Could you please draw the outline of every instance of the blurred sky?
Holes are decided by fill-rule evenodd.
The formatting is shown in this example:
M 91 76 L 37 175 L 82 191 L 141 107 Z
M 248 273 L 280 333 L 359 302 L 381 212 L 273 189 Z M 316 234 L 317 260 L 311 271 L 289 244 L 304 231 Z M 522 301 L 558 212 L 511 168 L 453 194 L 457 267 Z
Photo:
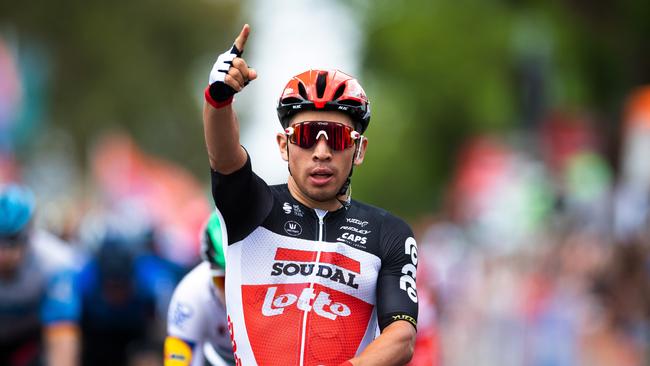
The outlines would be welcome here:
M 360 55 L 360 29 L 350 15 L 351 9 L 337 1 L 327 2 L 314 0 L 302 1 L 283 0 L 277 1 L 251 0 L 245 5 L 244 13 L 253 25 L 248 46 L 244 56 L 248 63 L 258 71 L 259 79 L 238 97 L 237 109 L 241 114 L 240 121 L 245 124 L 242 142 L 251 155 L 254 170 L 270 184 L 285 183 L 288 175 L 286 163 L 281 159 L 274 134 L 282 131 L 275 110 L 279 96 L 285 85 L 291 77 L 311 68 L 336 68 L 352 75 L 358 74 Z

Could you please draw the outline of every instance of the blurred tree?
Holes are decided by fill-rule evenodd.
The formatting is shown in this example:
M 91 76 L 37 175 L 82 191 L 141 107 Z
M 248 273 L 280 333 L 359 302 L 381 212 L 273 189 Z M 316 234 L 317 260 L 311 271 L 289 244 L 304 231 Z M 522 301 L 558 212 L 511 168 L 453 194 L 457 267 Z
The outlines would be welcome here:
M 481 133 L 505 133 L 517 127 L 532 130 L 549 109 L 574 109 L 591 111 L 602 124 L 600 129 L 608 141 L 610 162 L 616 162 L 615 145 L 622 99 L 633 86 L 650 82 L 650 2 L 643 0 L 567 0 L 556 2 L 537 0 L 471 0 L 449 1 L 408 0 L 399 4 L 386 0 L 352 2 L 366 35 L 363 56 L 364 75 L 359 75 L 372 101 L 373 119 L 369 134 L 371 151 L 362 170 L 354 175 L 355 196 L 413 218 L 440 205 L 459 145 L 469 136 Z M 239 28 L 240 3 L 226 0 L 155 1 L 75 1 L 0 2 L 0 32 L 16 33 L 19 42 L 41 44 L 49 64 L 49 123 L 71 132 L 77 156 L 83 156 L 94 137 L 108 128 L 122 128 L 132 133 L 145 150 L 178 161 L 205 179 L 206 161 L 200 119 L 201 90 L 207 71 L 223 44 L 228 44 Z
M 388 1 L 375 1 L 366 21 L 367 35 L 364 61 L 366 73 L 363 78 L 371 98 L 373 113 L 372 128 L 369 129 L 370 153 L 364 167 L 364 173 L 353 179 L 360 196 L 407 217 L 415 217 L 422 212 L 431 211 L 441 194 L 445 180 L 454 165 L 455 152 L 460 143 L 471 133 L 503 130 L 513 124 L 515 99 L 511 90 L 508 29 L 512 20 L 507 5 L 494 2 L 473 1 L 449 2 L 411 1 L 399 6 Z
M 516 128 L 531 132 L 550 109 L 587 110 L 602 121 L 601 130 L 611 146 L 615 141 L 622 99 L 632 86 L 650 81 L 650 21 L 650 2 L 641 0 L 599 1 L 566 0 L 558 3 L 539 0 L 484 1 L 478 0 L 444 1 L 408 0 L 397 5 L 391 1 L 354 2 L 358 14 L 363 14 L 366 39 L 363 59 L 364 75 L 360 75 L 371 98 L 373 113 L 372 127 L 368 133 L 371 149 L 363 168 L 364 172 L 355 177 L 356 197 L 390 208 L 402 215 L 413 218 L 424 212 L 429 212 L 442 202 L 445 184 L 453 171 L 457 147 L 469 136 L 482 133 L 506 133 Z M 615 161 L 611 147 L 608 154 Z M 527 150 L 536 151 L 532 144 Z
M 50 123 L 71 133 L 76 147 L 77 156 L 84 157 L 87 149 L 97 135 L 109 129 L 119 128 L 130 132 L 146 150 L 180 162 L 205 177 L 206 162 L 200 112 L 203 82 L 207 82 L 207 72 L 217 52 L 232 39 L 238 25 L 239 3 L 234 1 L 194 1 L 152 0 L 82 1 L 63 0 L 30 2 L 10 1 L 0 3 L 0 30 L 11 30 L 22 44 L 35 43 L 44 46 L 49 60 L 48 118 Z M 198 68 L 205 72 L 199 75 L 193 74 Z

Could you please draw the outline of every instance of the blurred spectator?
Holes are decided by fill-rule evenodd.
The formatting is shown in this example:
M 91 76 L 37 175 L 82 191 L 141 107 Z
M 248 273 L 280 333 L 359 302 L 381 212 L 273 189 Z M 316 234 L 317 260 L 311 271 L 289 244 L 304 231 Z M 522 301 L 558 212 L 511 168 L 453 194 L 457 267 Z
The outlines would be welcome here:
M 541 157 L 549 173 L 549 177 L 553 184 L 556 202 L 556 218 L 570 219 L 573 226 L 597 231 L 604 234 L 610 230 L 608 203 L 611 194 L 612 172 L 605 159 L 600 152 L 601 148 L 599 139 L 594 128 L 592 120 L 583 114 L 564 111 L 556 111 L 550 114 L 543 120 L 539 133 L 539 140 Z
M 452 218 L 463 227 L 467 235 L 473 237 L 473 244 L 489 247 L 496 253 L 506 253 L 531 244 L 536 236 L 544 231 L 553 205 L 553 198 L 543 166 L 537 161 L 532 159 L 529 152 L 516 150 L 497 138 L 482 136 L 468 141 L 460 152 L 450 194 Z
M 0 325 L 0 364 L 10 366 L 45 365 L 78 365 L 80 334 L 78 324 L 80 305 L 78 292 L 74 282 L 75 270 L 75 256 L 70 248 L 44 231 L 37 230 L 32 227 L 35 205 L 34 196 L 28 188 L 16 185 L 9 185 L 1 188 L 0 199 Z
M 636 241 L 614 246 L 611 256 L 598 275 L 594 284 L 594 290 L 599 304 L 597 321 L 592 324 L 585 337 L 586 358 L 583 364 L 594 365 L 618 365 L 622 366 L 646 364 L 649 350 L 650 338 L 650 273 L 648 265 L 650 260 L 648 243 Z
M 614 210 L 614 221 L 616 237 L 622 240 L 627 240 L 637 235 L 649 224 L 650 212 L 650 165 L 648 161 L 650 154 L 650 85 L 634 90 L 629 97 L 624 112 L 623 131 L 622 165 L 621 172 L 617 186 Z

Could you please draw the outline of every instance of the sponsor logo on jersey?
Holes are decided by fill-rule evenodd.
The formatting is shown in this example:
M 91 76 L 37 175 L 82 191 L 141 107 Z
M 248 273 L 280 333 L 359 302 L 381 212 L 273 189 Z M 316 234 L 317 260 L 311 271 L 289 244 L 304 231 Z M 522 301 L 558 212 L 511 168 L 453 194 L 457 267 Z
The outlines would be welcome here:
M 409 322 L 415 326 L 417 326 L 417 323 L 415 319 L 411 316 L 404 314 L 401 314 L 397 315 L 393 315 L 392 318 L 394 320 L 404 320 Z
M 167 366 L 187 366 L 191 364 L 192 360 L 192 350 L 193 345 L 187 343 L 181 339 L 172 336 L 168 336 L 165 340 L 164 345 L 164 364 Z
M 366 244 L 367 240 L 368 239 L 364 236 L 358 235 L 346 232 L 343 232 L 340 237 L 336 239 L 337 241 L 342 242 L 360 244 Z
M 193 310 L 191 306 L 181 302 L 177 302 L 172 315 L 171 322 L 179 328 L 183 328 L 185 322 L 193 316 Z
M 302 210 L 299 205 L 295 204 L 293 206 L 294 215 L 298 216 L 299 217 L 303 217 L 304 215 Z
M 364 221 L 354 218 L 346 218 L 346 221 L 349 223 L 361 226 L 361 227 L 365 227 L 369 222 L 368 221 Z
M 234 328 L 230 315 L 227 315 L 228 330 L 229 330 L 232 347 L 233 354 L 236 366 L 241 366 L 242 364 L 241 358 L 238 356 L 237 351 L 238 351 L 237 344 L 235 339 Z
M 301 217 L 305 216 L 300 206 L 296 204 L 291 204 L 287 202 L 284 202 L 282 208 L 284 212 L 288 215 L 292 213 L 296 216 Z
M 283 206 L 282 208 L 286 215 L 287 214 L 291 214 L 292 210 L 292 206 L 288 202 L 284 202 Z
M 295 304 L 298 309 L 307 312 L 313 311 L 319 316 L 332 320 L 336 320 L 338 316 L 346 317 L 351 314 L 350 307 L 345 304 L 338 302 L 333 302 L 330 298 L 330 294 L 323 291 L 316 293 L 313 288 L 304 288 L 299 296 L 289 293 L 276 296 L 277 287 L 268 287 L 262 308 L 262 314 L 268 317 L 280 315 L 284 312 L 285 308 Z
M 287 221 L 284 226 L 284 229 L 286 233 L 292 236 L 299 236 L 302 232 L 302 228 L 300 224 L 294 221 Z
M 245 325 L 246 330 L 245 337 L 240 338 L 235 334 L 238 348 L 244 349 L 239 342 L 248 342 L 255 363 L 261 365 L 338 365 L 353 357 L 357 352 L 366 333 L 373 332 L 377 326 L 376 319 L 373 315 L 374 306 L 357 297 L 321 284 L 307 282 L 301 283 L 282 283 L 243 285 L 241 309 L 243 317 L 233 318 L 236 330 Z M 308 336 L 307 341 L 303 342 L 303 336 Z M 305 352 L 299 352 L 302 344 Z
M 360 262 L 335 252 L 321 252 L 319 262 L 315 263 L 318 253 L 313 251 L 307 251 L 282 248 L 278 248 L 275 257 L 276 262 L 272 266 L 271 276 L 278 276 L 282 275 L 289 276 L 307 276 L 314 275 L 340 283 L 358 290 L 359 285 L 355 281 L 356 277 L 360 272 Z
M 345 230 L 350 231 L 361 234 L 362 235 L 366 235 L 372 232 L 370 231 L 372 230 L 360 229 L 352 226 L 348 226 L 344 225 L 339 228 L 341 230 Z
M 418 303 L 416 284 L 417 249 L 416 240 L 412 237 L 408 237 L 405 242 L 405 254 L 410 256 L 411 262 L 404 265 L 401 270 L 403 275 L 400 278 L 400 289 L 406 291 L 409 297 L 414 303 Z
M 340 269 L 321 264 L 319 264 L 317 268 L 314 263 L 291 263 L 275 262 L 273 265 L 273 269 L 271 273 L 272 276 L 278 276 L 280 275 L 293 276 L 297 275 L 306 276 L 313 274 L 316 267 L 316 276 L 329 279 L 336 282 L 343 284 L 355 289 L 358 289 L 358 284 L 354 282 L 356 277 L 354 273 L 345 272 Z

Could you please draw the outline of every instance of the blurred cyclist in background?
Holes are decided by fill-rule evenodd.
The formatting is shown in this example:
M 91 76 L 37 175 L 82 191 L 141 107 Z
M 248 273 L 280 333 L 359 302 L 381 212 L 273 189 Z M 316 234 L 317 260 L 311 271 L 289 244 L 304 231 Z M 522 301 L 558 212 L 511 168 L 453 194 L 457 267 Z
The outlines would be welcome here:
M 80 308 L 80 300 L 75 284 L 75 256 L 71 248 L 48 233 L 32 228 L 35 206 L 35 199 L 33 194 L 28 188 L 17 185 L 0 186 L 0 365 L 7 366 L 48 365 L 52 366 L 65 365 L 79 365 L 80 335 L 78 324 Z
M 168 332 L 164 352 L 165 366 L 198 366 L 203 365 L 222 366 L 235 364 L 228 327 L 224 298 L 225 261 L 224 254 L 225 232 L 215 211 L 210 217 L 206 224 L 201 236 L 201 254 L 203 261 L 190 272 L 180 283 L 176 289 L 169 307 L 167 328 Z
M 173 290 L 185 271 L 158 257 L 151 250 L 155 236 L 152 229 L 130 230 L 127 223 L 121 222 L 117 223 L 107 219 L 97 241 L 97 248 L 80 272 L 78 284 L 82 301 L 81 324 L 83 335 L 82 358 L 84 365 L 103 366 L 124 365 L 136 358 L 150 357 L 154 355 L 158 358 L 157 364 L 162 363 L 160 351 L 165 336 L 164 319 Z

